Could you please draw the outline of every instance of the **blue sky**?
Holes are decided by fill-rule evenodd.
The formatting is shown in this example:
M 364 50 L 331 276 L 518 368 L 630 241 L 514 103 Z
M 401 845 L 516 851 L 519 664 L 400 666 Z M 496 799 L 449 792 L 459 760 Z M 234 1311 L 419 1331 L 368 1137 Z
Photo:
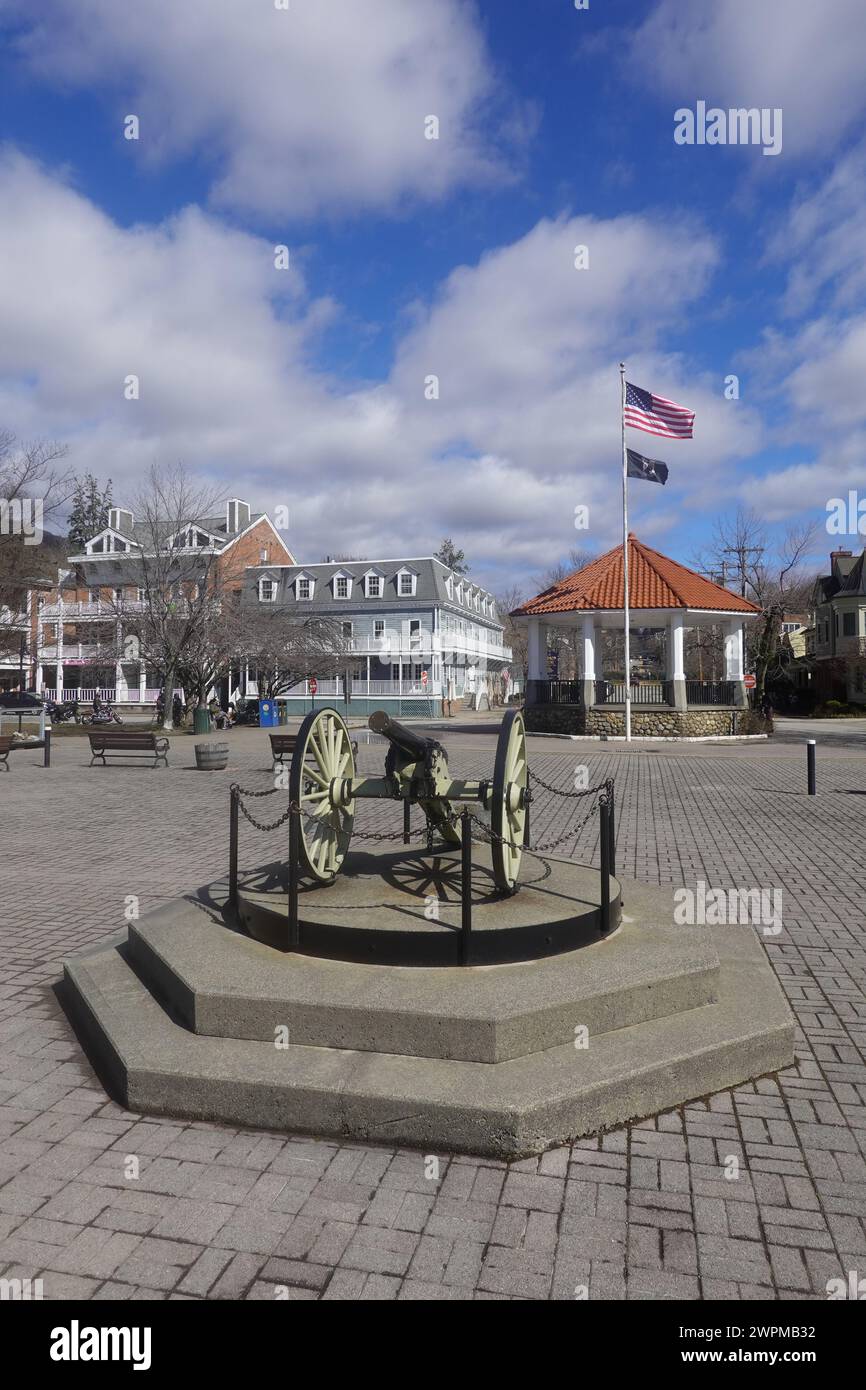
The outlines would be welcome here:
M 814 519 L 816 564 L 827 549 L 826 500 L 864 486 L 866 299 L 863 247 L 866 33 L 855 0 L 718 1 L 712 7 L 667 0 L 532 0 L 437 0 L 292 0 L 286 12 L 269 0 L 150 0 L 141 4 L 0 0 L 0 322 L 0 424 L 22 436 L 65 439 L 74 467 L 114 478 L 116 495 L 131 498 L 150 464 L 182 461 L 206 483 L 266 507 L 289 506 L 288 541 L 298 558 L 431 552 L 445 533 L 466 549 L 476 577 L 498 589 L 541 573 L 576 546 L 596 553 L 616 542 L 619 519 L 618 358 L 627 355 L 630 379 L 697 410 L 695 440 L 666 442 L 632 432 L 629 443 L 670 464 L 668 487 L 631 484 L 632 530 L 687 563 L 706 544 L 717 518 L 738 505 L 755 508 L 775 530 Z M 706 105 L 782 109 L 782 149 L 674 143 L 674 110 Z M 290 271 L 274 270 L 276 244 L 290 247 Z M 574 532 L 576 505 L 589 506 L 589 531 Z M 139 140 L 123 139 L 126 115 L 139 117 Z M 140 399 L 123 398 L 127 374 L 139 376 Z M 575 244 L 589 247 L 589 269 L 573 267 Z M 738 374 L 740 399 L 725 400 L 724 379 Z M 438 116 L 439 140 L 424 140 L 427 116 Z M 438 398 L 424 394 L 428 377 L 438 377 Z

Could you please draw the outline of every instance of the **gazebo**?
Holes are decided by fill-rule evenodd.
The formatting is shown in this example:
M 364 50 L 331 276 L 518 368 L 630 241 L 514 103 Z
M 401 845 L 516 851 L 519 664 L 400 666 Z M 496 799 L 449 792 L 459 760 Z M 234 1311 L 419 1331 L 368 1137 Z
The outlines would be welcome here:
M 752 603 L 647 546 L 630 533 L 628 537 L 630 629 L 662 629 L 665 634 L 666 670 L 664 679 L 640 679 L 631 671 L 632 732 L 636 735 L 687 737 L 752 732 L 744 676 L 744 624 L 758 618 L 760 610 Z M 622 546 L 617 546 L 516 609 L 511 616 L 528 627 L 527 729 L 615 736 L 625 733 L 625 673 L 607 680 L 598 660 L 598 632 L 605 628 L 623 631 L 624 590 Z M 724 679 L 687 679 L 684 663 L 684 635 L 687 628 L 721 626 L 724 636 Z M 580 674 L 577 679 L 561 679 L 549 671 L 547 631 L 549 627 L 574 628 Z

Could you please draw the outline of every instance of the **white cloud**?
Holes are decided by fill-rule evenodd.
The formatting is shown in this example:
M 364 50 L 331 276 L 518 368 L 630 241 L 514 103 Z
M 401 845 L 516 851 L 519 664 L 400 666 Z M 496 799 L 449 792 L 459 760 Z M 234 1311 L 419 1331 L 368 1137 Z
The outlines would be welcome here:
M 788 281 L 782 307 L 786 313 L 796 316 L 810 310 L 820 296 L 824 307 L 829 303 L 836 308 L 850 308 L 855 301 L 862 301 L 866 287 L 866 261 L 863 256 L 864 226 L 866 219 L 866 142 L 862 142 L 836 162 L 831 171 L 816 187 L 800 190 L 770 240 L 766 261 L 788 266 Z
M 277 10 L 269 0 L 150 0 L 145 4 L 122 4 L 115 0 L 42 0 L 36 13 L 29 0 L 5 0 L 6 10 L 26 26 L 18 44 L 34 70 L 50 81 L 110 91 L 116 100 L 116 128 L 106 127 L 106 141 L 118 139 L 124 113 L 141 117 L 141 138 L 133 150 L 147 161 L 194 153 L 215 170 L 214 199 L 219 203 L 270 215 L 308 216 L 320 211 L 399 207 L 406 198 L 435 199 L 458 185 L 510 177 L 492 118 L 499 112 L 503 141 L 520 143 L 527 131 L 519 108 L 498 99 L 496 75 L 471 5 L 462 0 L 291 0 L 290 10 Z M 440 139 L 425 139 L 425 119 L 432 114 L 440 121 Z
M 151 461 L 178 461 L 260 506 L 289 505 L 292 545 L 304 560 L 337 550 L 369 555 L 430 551 L 450 532 L 490 581 L 538 571 L 577 544 L 596 549 L 615 543 L 619 514 L 618 356 L 627 351 L 631 378 L 698 410 L 695 442 L 645 441 L 648 453 L 668 459 L 673 473 L 667 489 L 633 487 L 634 525 L 647 534 L 674 527 L 688 501 L 731 486 L 716 464 L 749 456 L 761 439 L 750 407 L 722 399 L 722 382 L 699 379 L 660 340 L 666 324 L 677 326 L 707 284 L 717 255 L 712 239 L 692 221 L 640 219 L 542 221 L 524 237 L 451 274 L 429 307 L 416 306 L 388 378 L 351 389 L 315 367 L 322 324 L 336 321 L 340 306 L 313 297 L 301 274 L 275 271 L 272 245 L 191 207 L 156 227 L 120 228 L 71 186 L 10 151 L 0 161 L 0 203 L 16 214 L 0 220 L 0 322 L 0 422 L 23 435 L 67 439 L 74 467 L 113 478 L 121 501 Z M 591 506 L 591 534 L 574 531 L 574 507 Z M 140 376 L 140 400 L 124 400 L 123 381 L 130 372 Z M 440 400 L 424 400 L 424 376 L 440 375 Z M 590 270 L 573 269 L 573 247 L 590 246 Z
M 693 106 L 697 98 L 722 107 L 782 107 L 785 155 L 821 155 L 863 116 L 866 39 L 862 0 L 725 0 L 684 4 L 682 0 L 661 0 L 648 18 L 627 41 L 631 68 L 643 84 L 667 91 L 677 105 Z M 772 167 L 779 161 L 762 159 L 759 164 Z

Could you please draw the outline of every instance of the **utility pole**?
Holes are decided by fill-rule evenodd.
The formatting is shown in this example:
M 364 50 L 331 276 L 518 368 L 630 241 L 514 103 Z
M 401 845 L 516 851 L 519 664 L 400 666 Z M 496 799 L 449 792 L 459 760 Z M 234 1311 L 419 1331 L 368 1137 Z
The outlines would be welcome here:
M 748 555 L 763 555 L 765 546 L 750 546 L 740 545 L 724 547 L 722 553 L 730 553 L 737 556 L 740 578 L 741 597 L 746 598 L 746 564 Z M 723 572 L 725 572 L 726 562 L 722 560 Z

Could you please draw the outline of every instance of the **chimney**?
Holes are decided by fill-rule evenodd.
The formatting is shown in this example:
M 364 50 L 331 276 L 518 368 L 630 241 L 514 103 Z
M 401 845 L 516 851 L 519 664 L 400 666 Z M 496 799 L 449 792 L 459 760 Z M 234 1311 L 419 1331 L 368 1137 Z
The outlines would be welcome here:
M 830 556 L 831 560 L 837 558 L 848 557 L 852 557 L 852 551 L 849 549 L 841 549 L 830 552 Z
M 251 512 L 249 503 L 238 499 L 229 499 L 226 504 L 226 532 L 230 535 L 234 535 L 242 531 L 249 525 Z
M 113 507 L 109 509 L 108 518 L 108 526 L 124 535 L 131 534 L 134 524 L 134 516 L 131 510 L 119 507 Z

